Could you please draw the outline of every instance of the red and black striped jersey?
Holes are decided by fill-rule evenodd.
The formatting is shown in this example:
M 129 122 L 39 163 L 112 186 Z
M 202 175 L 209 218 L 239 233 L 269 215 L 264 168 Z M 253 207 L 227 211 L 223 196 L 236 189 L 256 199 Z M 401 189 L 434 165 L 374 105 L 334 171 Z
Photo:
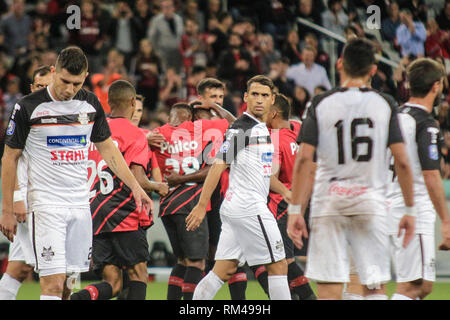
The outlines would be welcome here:
M 271 134 L 272 142 L 274 145 L 275 150 L 273 160 L 273 167 L 279 166 L 279 172 L 278 179 L 289 189 L 291 190 L 293 170 L 296 155 L 298 150 L 297 137 L 300 130 L 300 122 L 291 123 L 290 124 L 290 129 L 271 130 Z M 281 218 L 287 211 L 287 204 L 283 199 L 281 195 L 270 191 L 268 199 L 268 205 L 269 209 L 277 219 Z
M 162 173 L 163 177 L 167 176 L 173 171 L 181 175 L 194 173 L 205 166 L 212 157 L 211 156 L 215 151 L 219 149 L 223 141 L 224 134 L 228 127 L 228 123 L 227 119 L 211 120 L 202 119 L 193 122 L 187 121 L 175 127 L 168 124 L 158 128 L 154 131 L 162 134 L 166 141 L 159 147 L 152 147 Z M 167 196 L 161 198 L 159 215 L 163 216 L 167 214 L 188 214 L 197 203 L 204 183 L 197 183 L 191 182 L 178 186 L 171 190 Z
M 159 168 L 158 162 L 154 154 L 149 145 L 148 150 L 148 164 L 146 169 L 146 173 L 148 178 L 151 178 L 152 170 L 152 169 L 157 168 Z M 146 137 L 150 132 L 150 130 L 149 130 L 141 128 L 140 129 L 144 134 Z
M 146 212 L 139 212 L 131 191 L 112 171 L 107 165 L 94 145 L 92 144 L 89 151 L 88 174 L 88 183 L 90 187 L 90 205 L 93 222 L 93 229 L 94 235 L 105 232 L 111 232 L 130 231 L 137 230 L 139 226 L 146 228 L 152 224 L 152 217 L 149 217 Z M 147 139 L 140 129 L 133 125 L 128 119 L 122 118 L 109 118 L 108 123 L 112 133 L 112 139 L 122 154 L 128 166 L 133 164 L 140 165 L 147 169 L 148 159 L 148 148 Z

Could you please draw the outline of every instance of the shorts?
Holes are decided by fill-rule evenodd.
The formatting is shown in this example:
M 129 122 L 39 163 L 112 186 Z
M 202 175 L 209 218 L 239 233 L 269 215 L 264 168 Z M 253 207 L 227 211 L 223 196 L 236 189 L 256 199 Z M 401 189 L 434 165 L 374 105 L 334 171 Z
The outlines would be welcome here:
M 102 272 L 105 265 L 113 265 L 121 268 L 135 265 L 142 262 L 148 262 L 150 259 L 149 248 L 145 230 L 141 228 L 135 231 L 109 232 L 101 233 L 93 237 L 93 255 L 92 253 L 93 270 Z
M 199 227 L 193 231 L 186 231 L 186 220 L 187 215 L 181 214 L 174 214 L 172 215 L 165 215 L 161 217 L 162 221 L 167 233 L 175 256 L 180 259 L 188 258 L 190 260 L 201 260 L 207 258 L 209 247 L 209 232 L 207 219 L 203 219 Z
M 302 250 L 298 248 L 295 246 L 293 242 L 289 237 L 287 233 L 287 222 L 288 218 L 287 213 L 277 220 L 278 227 L 280 231 L 282 238 L 284 246 L 286 258 L 287 259 L 293 258 L 297 256 L 306 256 L 306 254 L 302 254 Z M 303 245 L 302 249 L 305 247 L 306 243 L 304 242 L 304 247 Z M 305 238 L 302 238 L 302 241 L 306 241 L 305 240 Z
M 237 260 L 241 263 L 246 260 L 249 266 L 269 264 L 285 259 L 285 252 L 282 237 L 275 218 L 267 208 L 267 213 L 244 217 L 232 217 L 221 214 L 222 228 L 216 253 L 215 260 Z
M 311 229 L 305 277 L 318 282 L 329 282 L 344 283 L 349 282 L 350 264 L 350 255 L 352 255 L 361 284 L 375 288 L 390 280 L 389 238 L 386 229 L 386 216 L 363 214 L 365 215 L 312 217 Z
M 34 210 L 31 214 L 31 236 L 36 264 L 35 271 L 41 276 L 47 276 L 55 274 L 65 274 L 85 272 L 89 270 L 92 246 L 92 220 L 89 208 L 73 208 L 48 206 Z
M 403 249 L 402 244 L 404 236 L 398 237 L 395 235 L 390 235 L 390 246 L 391 256 L 396 276 L 396 282 L 408 282 L 421 279 L 434 282 L 436 278 L 435 259 L 435 243 L 434 234 L 416 234 L 407 247 Z
M 31 216 L 27 216 L 27 221 L 23 223 L 17 223 L 17 232 L 15 236 L 13 241 L 10 246 L 10 250 L 8 260 L 11 261 L 22 261 L 29 265 L 34 266 L 35 264 L 35 258 L 33 248 L 29 231 L 29 221 Z

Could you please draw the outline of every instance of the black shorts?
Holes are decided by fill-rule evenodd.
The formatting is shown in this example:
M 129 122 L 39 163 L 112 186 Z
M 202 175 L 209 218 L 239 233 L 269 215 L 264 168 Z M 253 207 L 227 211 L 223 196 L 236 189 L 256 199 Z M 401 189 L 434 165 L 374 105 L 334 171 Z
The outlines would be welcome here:
M 193 231 L 187 231 L 185 219 L 186 219 L 187 215 L 181 214 L 175 214 L 171 215 L 165 215 L 161 217 L 162 221 L 167 233 L 174 253 L 177 258 L 182 259 L 186 258 L 193 260 L 206 259 L 209 247 L 209 235 L 207 219 L 204 219 L 198 228 Z
M 150 258 L 149 249 L 145 231 L 140 228 L 135 231 L 113 232 L 107 232 L 96 235 L 93 238 L 93 251 L 92 258 L 94 271 L 102 271 L 105 265 L 114 265 L 120 268 L 124 267 L 133 266 L 142 262 L 148 262 Z
M 206 217 L 208 222 L 209 234 L 209 244 L 212 246 L 217 247 L 221 230 L 221 225 L 222 225 L 220 217 L 220 208 L 222 204 L 224 198 L 220 192 L 220 183 L 213 193 L 211 197 L 211 210 L 207 213 Z
M 297 256 L 307 256 L 308 238 L 302 238 L 303 244 L 303 248 L 299 249 L 295 246 L 292 240 L 288 237 L 287 232 L 287 219 L 288 217 L 286 213 L 277 221 L 280 232 L 282 236 L 286 257 L 287 259 L 296 257 Z M 307 225 L 308 235 L 310 231 L 309 224 L 309 205 L 305 212 L 304 218 Z

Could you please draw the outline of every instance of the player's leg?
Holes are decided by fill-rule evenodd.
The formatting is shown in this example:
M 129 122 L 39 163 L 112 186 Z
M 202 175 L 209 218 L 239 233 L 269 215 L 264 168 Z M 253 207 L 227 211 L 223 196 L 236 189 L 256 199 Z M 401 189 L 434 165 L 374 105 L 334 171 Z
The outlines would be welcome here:
M 364 289 L 359 280 L 359 276 L 358 276 L 355 264 L 351 254 L 351 251 L 349 249 L 350 271 L 350 276 L 349 274 L 350 281 L 345 286 L 342 299 L 345 300 L 363 300 L 364 298 Z
M 247 276 L 244 266 L 238 266 L 235 273 L 234 273 L 228 281 L 228 284 L 231 300 L 246 300 Z
M 15 300 L 19 289 L 22 283 L 29 275 L 32 271 L 33 267 L 28 265 L 22 261 L 9 261 L 7 267 L 6 271 L 0 281 L 0 300 Z
M 63 295 L 64 288 L 64 284 L 66 280 L 66 273 L 51 274 L 43 276 L 45 273 L 41 271 L 40 273 L 40 279 L 41 293 L 40 300 L 61 300 Z
M 148 276 L 147 267 L 147 262 L 142 262 L 128 268 L 127 271 L 129 278 L 128 290 L 127 300 L 146 300 L 146 293 Z
M 263 289 L 265 293 L 269 296 L 268 285 L 268 274 L 266 269 L 264 265 L 260 266 L 258 265 L 254 265 L 256 266 L 250 266 L 250 268 L 253 272 L 258 282 Z

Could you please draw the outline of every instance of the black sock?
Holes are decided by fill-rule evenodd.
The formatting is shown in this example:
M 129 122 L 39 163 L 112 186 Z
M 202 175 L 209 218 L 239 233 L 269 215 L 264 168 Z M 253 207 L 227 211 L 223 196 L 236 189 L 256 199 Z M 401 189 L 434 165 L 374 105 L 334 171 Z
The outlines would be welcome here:
M 268 283 L 268 275 L 267 271 L 264 266 L 251 266 L 250 269 L 252 270 L 256 277 L 259 283 L 269 298 Z
M 288 278 L 289 286 L 291 291 L 291 295 L 295 296 L 296 294 L 300 300 L 316 300 L 316 297 L 309 284 L 309 280 L 304 276 L 304 272 L 296 262 L 293 262 L 288 265 Z
M 100 282 L 102 283 L 93 284 L 86 287 L 78 292 L 74 293 L 70 296 L 70 300 L 110 300 L 113 296 L 113 291 L 112 287 L 109 283 L 105 282 Z
M 147 284 L 143 282 L 139 281 L 131 281 L 131 279 L 128 283 L 128 291 L 127 300 L 145 300 L 146 298 L 146 294 Z
M 243 267 L 239 267 L 234 275 L 228 280 L 228 284 L 231 298 L 233 300 L 245 300 L 246 298 L 246 294 L 245 296 L 247 285 L 247 276 Z
M 188 267 L 187 266 L 185 275 L 182 289 L 183 297 L 184 300 L 192 300 L 195 288 L 202 278 L 203 276 L 203 272 L 201 269 L 194 267 Z
M 180 264 L 176 264 L 172 270 L 169 279 L 167 296 L 167 300 L 181 300 L 182 296 L 182 287 L 186 270 L 186 267 Z
M 122 273 L 122 289 L 118 295 L 117 296 L 117 300 L 127 300 L 127 298 L 129 290 L 129 279 L 128 272 L 125 270 L 123 270 Z

